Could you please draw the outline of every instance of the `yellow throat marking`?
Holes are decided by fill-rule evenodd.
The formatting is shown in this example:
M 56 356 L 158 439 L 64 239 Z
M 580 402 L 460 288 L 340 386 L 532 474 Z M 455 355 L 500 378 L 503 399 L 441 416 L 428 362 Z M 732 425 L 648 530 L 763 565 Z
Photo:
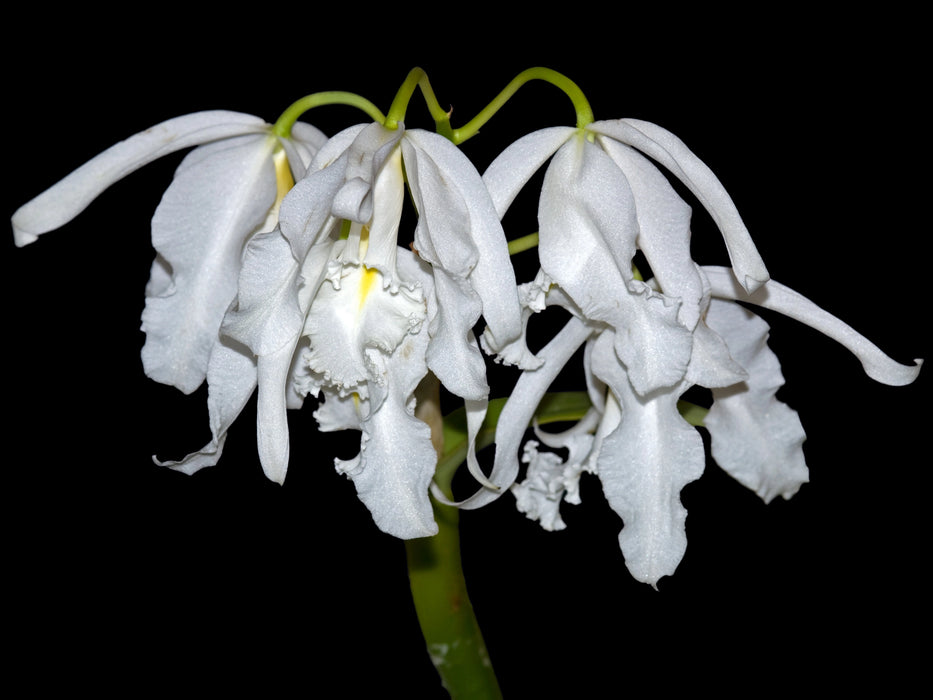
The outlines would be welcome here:
M 380 276 L 378 270 L 368 267 L 361 262 L 361 278 L 359 288 L 359 310 L 363 307 L 367 298 Z M 360 240 L 360 259 L 364 259 L 369 243 L 369 229 L 365 225 L 362 229 Z
M 277 219 L 280 205 L 286 194 L 294 187 L 295 183 L 284 148 L 280 144 L 276 144 L 273 154 L 273 162 L 275 171 L 277 192 L 273 210 Z

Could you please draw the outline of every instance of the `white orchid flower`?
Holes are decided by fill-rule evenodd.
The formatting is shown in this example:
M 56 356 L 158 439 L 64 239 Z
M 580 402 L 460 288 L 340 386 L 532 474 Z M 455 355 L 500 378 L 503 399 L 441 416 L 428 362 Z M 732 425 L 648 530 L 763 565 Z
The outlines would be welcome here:
M 766 347 L 767 325 L 734 301 L 757 303 L 787 314 L 829 335 L 857 354 L 872 379 L 895 385 L 912 382 L 920 367 L 897 364 L 850 327 L 770 278 L 729 196 L 712 173 L 678 139 L 653 124 L 626 120 L 594 123 L 584 129 L 547 129 L 518 140 L 483 175 L 501 217 L 528 178 L 549 159 L 539 204 L 539 277 L 523 286 L 526 307 L 536 311 L 551 303 L 565 307 L 573 317 L 538 354 L 543 366 L 523 372 L 503 409 L 496 433 L 496 473 L 517 478 L 519 446 L 536 409 L 557 374 L 582 345 L 592 409 L 571 431 L 551 436 L 539 431 L 538 438 L 548 446 L 569 448 L 564 461 L 527 445 L 523 457 L 529 464 L 525 479 L 512 487 L 520 510 L 550 530 L 564 527 L 558 508 L 561 501 L 578 502 L 578 480 L 583 472 L 597 473 L 609 504 L 621 518 L 620 546 L 632 576 L 651 585 L 673 573 L 686 551 L 685 512 L 679 492 L 704 471 L 702 438 L 678 411 L 678 400 L 692 385 L 710 388 L 714 400 L 705 422 L 712 438 L 713 456 L 726 471 L 768 501 L 778 495 L 788 498 L 809 478 L 802 451 L 804 433 L 796 413 L 774 398 L 783 380 L 778 362 Z M 687 185 L 718 223 L 731 256 L 732 268 L 700 267 L 690 255 L 690 208 L 674 191 L 666 177 L 646 156 L 660 163 Z M 633 274 L 633 257 L 640 248 L 655 276 L 644 283 Z
M 522 335 L 522 313 L 504 234 L 480 176 L 462 153 L 444 137 L 418 130 L 390 129 L 376 123 L 353 127 L 334 136 L 316 155 L 305 177 L 288 193 L 281 206 L 278 230 L 254 236 L 246 249 L 236 302 L 224 320 L 222 332 L 233 344 L 226 350 L 249 349 L 217 363 L 226 383 L 211 384 L 217 399 L 211 404 L 213 443 L 183 461 L 182 469 L 194 470 L 213 460 L 231 417 L 236 416 L 255 382 L 258 386 L 258 445 L 263 469 L 270 480 L 284 482 L 288 464 L 287 408 L 299 406 L 306 394 L 325 399 L 314 414 L 322 430 L 356 429 L 362 432 L 360 454 L 352 460 L 336 460 L 336 468 L 352 480 L 381 530 L 406 539 L 436 533 L 429 491 L 437 459 L 428 425 L 414 416 L 415 391 L 429 371 L 465 403 L 473 437 L 485 416 L 489 390 L 484 361 L 472 329 L 482 315 L 486 325 L 482 341 L 489 351 L 505 353 L 503 359 L 527 367 L 538 364 L 531 354 L 514 343 Z M 407 181 L 418 215 L 413 244 L 416 254 L 399 245 L 398 235 Z M 236 375 L 232 368 L 248 356 L 255 356 L 255 370 Z M 484 480 L 472 451 L 467 461 L 478 478 Z
M 277 205 L 295 178 L 302 176 L 309 161 L 325 139 L 317 128 L 298 122 L 287 139 L 274 134 L 272 125 L 253 115 L 227 111 L 205 111 L 170 119 L 117 143 L 20 208 L 12 218 L 15 240 L 19 247 L 33 242 L 42 234 L 65 225 L 112 184 L 161 156 L 196 146 L 181 162 L 152 219 L 152 243 L 157 253 L 147 288 L 142 327 L 147 337 L 142 352 L 143 365 L 149 378 L 174 386 L 189 394 L 205 380 L 210 355 L 217 342 L 221 320 L 236 292 L 236 284 L 243 247 L 252 234 L 275 227 Z

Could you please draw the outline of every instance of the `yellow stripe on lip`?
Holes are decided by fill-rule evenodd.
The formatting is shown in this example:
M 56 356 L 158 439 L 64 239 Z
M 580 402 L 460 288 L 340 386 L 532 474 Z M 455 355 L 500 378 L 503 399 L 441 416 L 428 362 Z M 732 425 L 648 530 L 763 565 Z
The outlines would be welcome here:
M 374 268 L 367 267 L 362 261 L 365 256 L 369 243 L 369 231 L 368 227 L 364 226 L 361 232 L 359 249 L 359 253 L 361 261 L 361 278 L 359 288 L 359 308 L 362 308 L 380 275 L 379 271 Z

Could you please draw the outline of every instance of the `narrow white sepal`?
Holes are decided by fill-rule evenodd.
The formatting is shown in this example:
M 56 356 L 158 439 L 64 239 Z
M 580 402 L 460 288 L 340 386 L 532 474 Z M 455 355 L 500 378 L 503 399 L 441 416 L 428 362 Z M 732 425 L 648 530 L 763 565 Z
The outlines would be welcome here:
M 204 111 L 167 120 L 114 145 L 90 160 L 16 211 L 11 219 L 16 246 L 23 246 L 33 242 L 42 234 L 62 226 L 82 211 L 99 195 L 114 183 L 143 166 L 167 154 L 190 147 L 233 136 L 267 131 L 269 127 L 263 120 L 251 115 L 227 111 Z
M 744 301 L 776 311 L 816 329 L 844 346 L 858 358 L 868 376 L 881 383 L 894 386 L 900 386 L 912 383 L 918 376 L 923 360 L 916 358 L 913 366 L 900 364 L 888 356 L 875 345 L 848 325 L 797 292 L 775 281 L 770 281 L 756 292 L 749 294 L 741 288 L 731 270 L 727 268 L 704 266 L 703 270 L 710 281 L 713 295 L 726 299 Z
M 621 119 L 596 122 L 588 126 L 588 130 L 608 136 L 636 148 L 660 163 L 687 186 L 713 218 L 722 233 L 733 267 L 740 282 L 747 291 L 753 291 L 770 278 L 766 267 L 732 199 L 722 184 L 709 167 L 704 163 L 675 135 L 659 126 L 649 122 L 633 119 Z

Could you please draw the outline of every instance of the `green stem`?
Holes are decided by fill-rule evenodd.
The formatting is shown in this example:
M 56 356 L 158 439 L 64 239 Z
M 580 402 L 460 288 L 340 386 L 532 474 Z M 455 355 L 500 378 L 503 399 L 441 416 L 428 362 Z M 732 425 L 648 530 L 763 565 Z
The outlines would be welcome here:
M 396 95 L 389 109 L 384 123 L 387 128 L 396 129 L 399 123 L 404 121 L 408 106 L 415 89 L 420 88 L 430 113 L 435 122 L 437 133 L 448 138 L 453 138 L 449 120 L 449 113 L 440 106 L 426 73 L 423 69 L 417 67 L 411 70 Z
M 496 97 L 493 101 L 463 127 L 453 130 L 452 142 L 459 144 L 474 136 L 484 124 L 488 122 L 498 111 L 517 91 L 520 87 L 533 80 L 543 80 L 550 83 L 563 90 L 571 100 L 575 108 L 578 128 L 583 128 L 594 121 L 594 116 L 592 110 L 581 89 L 571 80 L 565 76 L 551 69 L 540 67 L 534 67 L 519 73 Z
M 407 558 L 410 584 L 417 614 L 430 657 L 441 678 L 442 684 L 454 700 L 502 698 L 501 692 L 467 590 L 461 560 L 458 510 L 452 507 L 435 504 L 435 517 L 438 527 L 438 534 L 432 537 L 406 541 Z
M 339 104 L 353 106 L 362 110 L 376 121 L 383 123 L 386 118 L 378 108 L 367 99 L 353 93 L 338 91 L 326 91 L 308 95 L 296 101 L 285 110 L 276 122 L 273 128 L 274 133 L 278 136 L 286 138 L 290 135 L 292 127 L 302 114 L 311 109 L 321 106 Z
M 434 512 L 439 531 L 434 537 L 406 541 L 406 548 L 410 585 L 417 615 L 430 657 L 441 678 L 442 684 L 454 700 L 469 699 L 494 700 L 502 697 L 467 590 L 461 559 L 458 509 L 434 502 Z M 440 456 L 444 453 L 445 422 L 440 412 L 439 383 L 432 374 L 419 388 L 417 415 L 431 427 L 434 446 Z M 452 498 L 451 483 L 455 469 L 447 467 L 436 474 L 435 481 L 448 498 Z
M 537 232 L 520 237 L 508 242 L 508 249 L 509 255 L 514 255 L 537 246 L 539 241 L 539 234 Z

